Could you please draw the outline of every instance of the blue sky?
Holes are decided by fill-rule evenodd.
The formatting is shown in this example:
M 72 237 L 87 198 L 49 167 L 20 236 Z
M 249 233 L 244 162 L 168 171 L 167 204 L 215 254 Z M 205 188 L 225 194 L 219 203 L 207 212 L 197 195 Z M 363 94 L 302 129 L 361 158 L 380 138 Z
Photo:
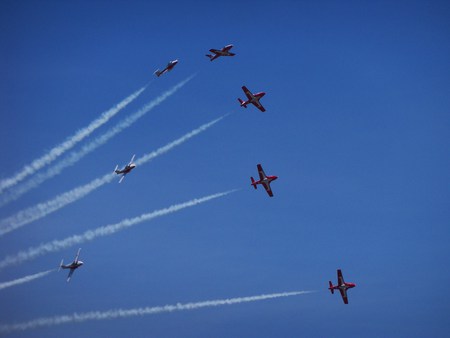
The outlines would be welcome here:
M 0 5 L 0 144 L 3 161 L 0 178 L 8 178 L 149 82 L 141 96 L 75 148 L 75 151 L 189 76 L 196 75 L 189 83 L 130 127 L 62 173 L 0 209 L 2 219 L 104 175 L 136 154 L 136 159 L 225 114 L 231 114 L 206 131 L 144 165 L 138 167 L 119 185 L 115 180 L 77 201 L 0 239 L 0 259 L 24 249 L 214 193 L 240 188 L 230 195 L 141 224 L 108 237 L 82 244 L 81 258 L 85 263 L 67 285 L 64 273 L 53 273 L 38 280 L 0 291 L 1 325 L 70 313 L 182 303 L 300 290 L 318 290 L 316 293 L 266 301 L 133 318 L 62 325 L 10 334 L 14 337 L 118 337 L 131 336 L 184 337 L 445 337 L 450 331 L 447 315 L 450 309 L 448 255 L 450 76 L 450 3 L 443 1 L 342 1 L 146 2 L 3 1 Z M 0 283 L 56 267 L 63 257 L 67 262 L 76 254 L 77 246 L 0 270 Z M 349 292 L 349 306 L 327 291 L 328 280 L 336 281 L 336 268 L 342 268 L 345 279 L 358 285 Z M 250 176 L 256 176 L 256 163 L 262 163 L 267 174 L 280 176 L 273 184 L 274 198 L 250 187 Z M 261 101 L 268 112 L 240 108 L 241 86 L 268 93 Z M 211 49 L 233 43 L 236 56 L 209 61 L 204 55 Z M 174 59 L 180 59 L 173 71 L 158 78 L 152 73 Z

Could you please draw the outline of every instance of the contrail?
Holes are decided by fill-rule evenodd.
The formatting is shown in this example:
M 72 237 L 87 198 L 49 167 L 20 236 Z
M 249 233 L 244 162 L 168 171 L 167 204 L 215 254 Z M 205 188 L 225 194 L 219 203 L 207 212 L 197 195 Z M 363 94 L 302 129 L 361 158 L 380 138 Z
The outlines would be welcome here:
M 212 300 L 200 302 L 183 303 L 178 303 L 174 305 L 168 305 L 153 307 L 145 307 L 130 309 L 116 309 L 105 311 L 94 311 L 82 313 L 74 313 L 70 315 L 63 315 L 51 317 L 46 317 L 35 319 L 30 321 L 12 324 L 6 324 L 0 325 L 0 333 L 10 333 L 14 331 L 22 331 L 42 327 L 46 327 L 71 323 L 81 323 L 86 321 L 115 319 L 158 314 L 169 312 L 194 310 L 209 307 L 213 307 L 231 305 L 266 300 L 278 298 L 295 296 L 312 293 L 315 291 L 294 291 L 292 292 L 287 292 L 235 298 Z
M 67 205 L 76 201 L 84 197 L 93 191 L 116 178 L 115 174 L 108 173 L 103 176 L 95 179 L 88 183 L 61 194 L 50 200 L 30 207 L 0 221 L 0 237 L 23 226 L 41 218 L 62 208 Z M 230 114 L 227 114 L 201 126 L 160 148 L 140 158 L 135 164 L 141 165 L 165 153 L 211 127 Z
M 93 121 L 87 126 L 81 129 L 67 139 L 67 140 L 51 149 L 48 153 L 26 165 L 20 172 L 11 177 L 0 181 L 0 194 L 4 190 L 13 186 L 28 176 L 33 174 L 38 170 L 54 161 L 57 158 L 88 136 L 98 128 L 107 122 L 129 104 L 133 101 L 146 89 L 147 85 L 132 94 L 116 105 L 107 111 L 103 113 L 100 117 Z
M 180 204 L 176 204 L 169 207 L 140 215 L 140 216 L 123 220 L 121 222 L 100 227 L 93 230 L 88 230 L 81 234 L 77 235 L 73 235 L 61 240 L 55 240 L 40 245 L 36 247 L 31 247 L 27 250 L 18 252 L 16 255 L 8 256 L 1 261 L 0 262 L 0 269 L 14 264 L 18 264 L 28 260 L 30 260 L 47 253 L 59 251 L 75 245 L 94 240 L 98 237 L 108 236 L 122 230 L 141 223 L 147 221 L 166 215 L 174 213 L 183 209 L 195 206 L 217 198 L 225 196 L 236 191 L 237 190 L 231 190 L 229 191 L 213 194 L 205 197 L 193 199 L 189 201 Z
M 54 271 L 55 271 L 55 269 L 51 269 L 46 271 L 30 275 L 14 280 L 8 282 L 0 283 L 0 290 L 3 289 L 21 284 L 26 283 L 45 276 Z
M 165 92 L 133 114 L 121 121 L 115 126 L 108 130 L 108 131 L 91 142 L 83 146 L 81 150 L 76 152 L 71 153 L 58 163 L 49 168 L 45 173 L 40 173 L 32 178 L 3 197 L 0 203 L 0 207 L 18 198 L 31 189 L 36 187 L 48 179 L 60 174 L 63 169 L 73 165 L 85 156 L 107 142 L 116 135 L 125 129 L 129 127 L 139 119 L 168 98 L 181 88 L 196 75 L 192 75 L 179 83 L 169 90 Z

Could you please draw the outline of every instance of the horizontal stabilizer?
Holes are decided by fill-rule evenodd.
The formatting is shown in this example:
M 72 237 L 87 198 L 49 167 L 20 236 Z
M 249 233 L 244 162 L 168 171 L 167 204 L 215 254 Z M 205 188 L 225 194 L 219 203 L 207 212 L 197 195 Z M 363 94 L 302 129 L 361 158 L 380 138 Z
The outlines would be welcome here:
M 251 177 L 251 183 L 252 181 L 251 186 L 252 184 L 254 188 L 257 189 L 257 183 L 256 185 L 255 181 L 253 177 Z
M 331 281 L 329 281 L 329 290 L 330 290 L 333 295 L 334 293 L 333 285 Z

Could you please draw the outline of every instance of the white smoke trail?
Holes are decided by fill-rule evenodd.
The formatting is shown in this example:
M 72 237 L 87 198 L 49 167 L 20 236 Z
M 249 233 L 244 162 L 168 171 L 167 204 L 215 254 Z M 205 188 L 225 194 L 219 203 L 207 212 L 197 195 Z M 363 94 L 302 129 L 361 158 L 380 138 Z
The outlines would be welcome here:
M 41 218 L 62 208 L 69 204 L 74 202 L 84 197 L 93 191 L 116 178 L 115 174 L 108 173 L 103 176 L 94 180 L 89 183 L 66 192 L 57 196 L 51 200 L 38 204 L 34 206 L 18 212 L 14 215 L 0 221 L 0 237 L 23 226 Z M 141 165 L 165 153 L 211 127 L 227 116 L 228 114 L 201 126 L 184 135 L 178 139 L 150 153 L 145 155 L 136 162 L 136 165 Z
M 100 117 L 93 121 L 87 126 L 81 129 L 67 139 L 67 140 L 51 149 L 48 153 L 26 165 L 22 170 L 10 178 L 2 179 L 0 182 L 0 192 L 15 185 L 30 175 L 34 174 L 36 171 L 49 164 L 68 150 L 75 146 L 76 144 L 84 139 L 101 126 L 107 122 L 129 104 L 133 101 L 145 90 L 147 86 L 144 87 L 135 92 L 107 111 L 103 113 Z
M 5 195 L 0 202 L 0 206 L 2 206 L 14 200 L 15 200 L 28 191 L 36 187 L 48 179 L 60 174 L 63 169 L 73 165 L 85 156 L 104 144 L 120 132 L 129 127 L 139 119 L 172 95 L 181 88 L 195 76 L 193 75 L 177 84 L 171 89 L 165 92 L 133 114 L 121 121 L 102 135 L 98 137 L 88 144 L 84 145 L 80 151 L 71 153 L 65 158 L 55 165 L 51 167 L 44 173 L 40 173 L 36 175 L 28 181 Z
M 55 271 L 55 269 L 51 269 L 46 271 L 30 275 L 17 279 L 7 282 L 0 283 L 0 290 L 3 289 L 21 284 L 26 283 L 45 276 L 54 271 Z
M 284 297 L 296 296 L 315 292 L 313 291 L 294 291 L 292 292 L 287 292 L 235 298 L 212 300 L 200 302 L 194 302 L 182 304 L 178 303 L 174 305 L 168 305 L 153 307 L 146 307 L 130 309 L 116 309 L 105 311 L 94 311 L 82 313 L 74 313 L 70 315 L 63 315 L 51 317 L 46 317 L 35 319 L 30 321 L 13 324 L 6 324 L 0 325 L 0 333 L 10 333 L 14 331 L 21 331 L 46 326 L 46 327 L 71 323 L 81 323 L 86 321 L 99 320 L 105 320 L 157 314 L 179 311 L 186 311 L 199 309 L 209 307 L 214 307 L 244 303 L 266 300 Z
M 81 234 L 77 235 L 73 235 L 61 240 L 55 240 L 40 245 L 36 247 L 31 247 L 27 250 L 18 252 L 17 254 L 8 256 L 1 261 L 0 262 L 0 269 L 14 264 L 18 264 L 28 260 L 30 260 L 47 253 L 59 251 L 75 245 L 94 240 L 98 237 L 108 236 L 122 230 L 141 223 L 147 221 L 182 210 L 183 209 L 198 205 L 217 198 L 225 196 L 236 191 L 234 190 L 214 194 L 204 197 L 195 199 L 179 204 L 173 205 L 169 207 L 141 215 L 137 217 L 123 220 L 121 222 L 100 227 L 93 230 L 88 230 Z

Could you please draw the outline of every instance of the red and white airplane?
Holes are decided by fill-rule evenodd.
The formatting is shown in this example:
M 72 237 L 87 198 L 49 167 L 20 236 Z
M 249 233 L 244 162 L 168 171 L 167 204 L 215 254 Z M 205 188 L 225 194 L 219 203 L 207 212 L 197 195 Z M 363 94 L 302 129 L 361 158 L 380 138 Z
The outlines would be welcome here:
M 117 175 L 122 174 L 122 176 L 119 181 L 120 184 L 122 181 L 128 173 L 136 167 L 136 166 L 133 162 L 135 155 L 133 155 L 133 156 L 129 163 L 123 169 L 119 170 L 118 169 L 118 165 L 116 165 L 116 167 L 114 171 L 114 173 L 119 174 Z
M 261 92 L 253 94 L 244 86 L 242 88 L 244 92 L 247 97 L 246 101 L 241 100 L 243 99 L 237 98 L 240 103 L 241 107 L 247 108 L 247 105 L 251 103 L 252 104 L 256 106 L 261 112 L 265 112 L 265 108 L 263 107 L 259 101 L 266 93 L 265 92 Z
M 356 284 L 352 283 L 347 283 L 344 281 L 342 273 L 340 269 L 338 269 L 337 272 L 338 283 L 335 287 L 330 280 L 329 283 L 329 287 L 328 289 L 332 292 L 330 293 L 334 294 L 334 290 L 339 290 L 341 294 L 343 300 L 345 304 L 348 304 L 347 290 L 356 286 Z
M 172 70 L 178 62 L 178 60 L 172 60 L 174 61 L 169 61 L 168 65 L 161 71 L 159 69 L 154 72 L 154 74 L 158 76 L 158 77 L 167 72 Z
M 261 164 L 258 164 L 257 167 L 260 180 L 256 181 L 252 176 L 251 179 L 251 184 L 256 190 L 257 188 L 258 183 L 259 184 L 263 185 L 263 186 L 270 197 L 273 197 L 273 193 L 270 186 L 270 183 L 278 178 L 277 176 L 268 176 L 265 174 Z
M 232 53 L 231 54 L 230 49 L 234 46 L 231 44 L 224 47 L 221 50 L 213 49 L 208 50 L 212 53 L 214 53 L 214 55 L 208 54 L 206 54 L 207 57 L 211 59 L 209 60 L 212 61 L 221 56 L 234 56 L 235 54 L 236 53 Z
M 69 282 L 74 271 L 85 263 L 81 262 L 83 261 L 78 260 L 81 248 L 78 251 L 76 256 L 74 260 L 71 264 L 67 265 L 63 265 L 63 259 L 60 264 L 58 272 L 61 269 L 70 269 L 67 279 L 67 282 Z

